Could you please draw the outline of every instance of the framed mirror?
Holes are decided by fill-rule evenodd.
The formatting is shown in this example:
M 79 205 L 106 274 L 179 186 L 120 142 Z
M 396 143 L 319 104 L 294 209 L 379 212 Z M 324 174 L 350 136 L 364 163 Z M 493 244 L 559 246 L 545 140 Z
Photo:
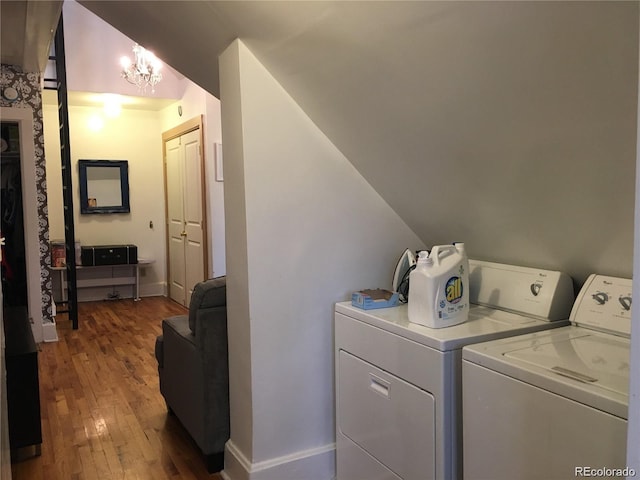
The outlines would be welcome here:
M 80 210 L 82 214 L 126 213 L 130 212 L 128 172 L 128 160 L 79 160 L 80 202 Z

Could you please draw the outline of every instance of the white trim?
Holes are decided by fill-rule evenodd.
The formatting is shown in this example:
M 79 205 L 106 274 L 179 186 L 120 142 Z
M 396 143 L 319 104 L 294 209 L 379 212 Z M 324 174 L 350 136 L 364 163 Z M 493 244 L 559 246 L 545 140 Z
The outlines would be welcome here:
M 57 333 L 56 326 L 56 322 L 48 322 L 43 324 L 42 328 L 43 332 L 43 342 L 57 342 L 59 339 Z
M 143 297 L 166 296 L 165 292 L 166 292 L 166 282 L 154 282 L 156 283 L 142 284 L 140 285 L 140 289 L 139 296 Z
M 295 452 L 291 454 L 254 463 L 249 460 L 231 440 L 225 444 L 225 469 L 220 473 L 225 480 L 271 480 L 275 478 L 282 480 L 298 480 L 303 478 L 307 480 L 332 480 L 335 476 L 335 454 L 336 444 L 334 443 L 311 449 Z
M 214 143 L 214 149 L 215 171 L 215 179 L 217 182 L 221 182 L 224 180 L 223 171 L 223 162 L 222 145 L 219 143 Z
M 39 234 L 39 222 L 37 206 L 37 197 L 34 134 L 33 109 L 29 108 L 16 108 L 0 107 L 0 116 L 3 122 L 18 122 L 20 131 L 20 143 L 23 209 L 28 293 L 28 309 L 35 341 L 39 343 L 43 341 L 43 328 L 41 278 Z

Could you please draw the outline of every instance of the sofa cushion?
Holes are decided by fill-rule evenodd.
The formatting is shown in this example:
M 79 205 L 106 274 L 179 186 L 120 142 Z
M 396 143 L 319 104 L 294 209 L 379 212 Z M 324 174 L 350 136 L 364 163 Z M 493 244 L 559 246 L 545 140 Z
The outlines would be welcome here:
M 226 276 L 206 280 L 197 284 L 194 289 L 191 297 L 189 309 L 189 327 L 194 334 L 196 329 L 196 316 L 199 309 L 222 306 L 226 306 Z

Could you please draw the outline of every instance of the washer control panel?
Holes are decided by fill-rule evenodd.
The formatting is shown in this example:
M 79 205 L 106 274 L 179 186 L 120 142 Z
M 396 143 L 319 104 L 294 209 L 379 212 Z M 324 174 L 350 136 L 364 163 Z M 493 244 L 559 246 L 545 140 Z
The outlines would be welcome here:
M 623 278 L 592 274 L 584 284 L 574 304 L 570 318 L 572 323 L 588 328 L 604 331 L 624 336 L 630 337 L 632 300 L 632 280 Z

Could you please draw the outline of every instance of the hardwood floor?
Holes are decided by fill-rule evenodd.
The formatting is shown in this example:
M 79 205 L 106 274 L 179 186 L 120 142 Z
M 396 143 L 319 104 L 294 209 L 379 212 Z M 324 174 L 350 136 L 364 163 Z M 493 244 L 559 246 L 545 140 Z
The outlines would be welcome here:
M 186 309 L 163 297 L 149 297 L 137 302 L 126 300 L 80 303 L 79 308 L 79 329 L 74 331 L 66 318 L 59 315 L 57 322 L 59 342 L 40 344 L 39 365 L 43 442 L 41 456 L 14 463 L 12 469 L 13 480 L 33 480 L 188 479 L 222 479 L 219 474 L 209 475 L 197 446 L 175 418 L 168 414 L 163 398 L 159 391 L 157 365 L 154 355 L 155 337 L 161 333 L 161 319 L 172 315 L 186 313 Z

